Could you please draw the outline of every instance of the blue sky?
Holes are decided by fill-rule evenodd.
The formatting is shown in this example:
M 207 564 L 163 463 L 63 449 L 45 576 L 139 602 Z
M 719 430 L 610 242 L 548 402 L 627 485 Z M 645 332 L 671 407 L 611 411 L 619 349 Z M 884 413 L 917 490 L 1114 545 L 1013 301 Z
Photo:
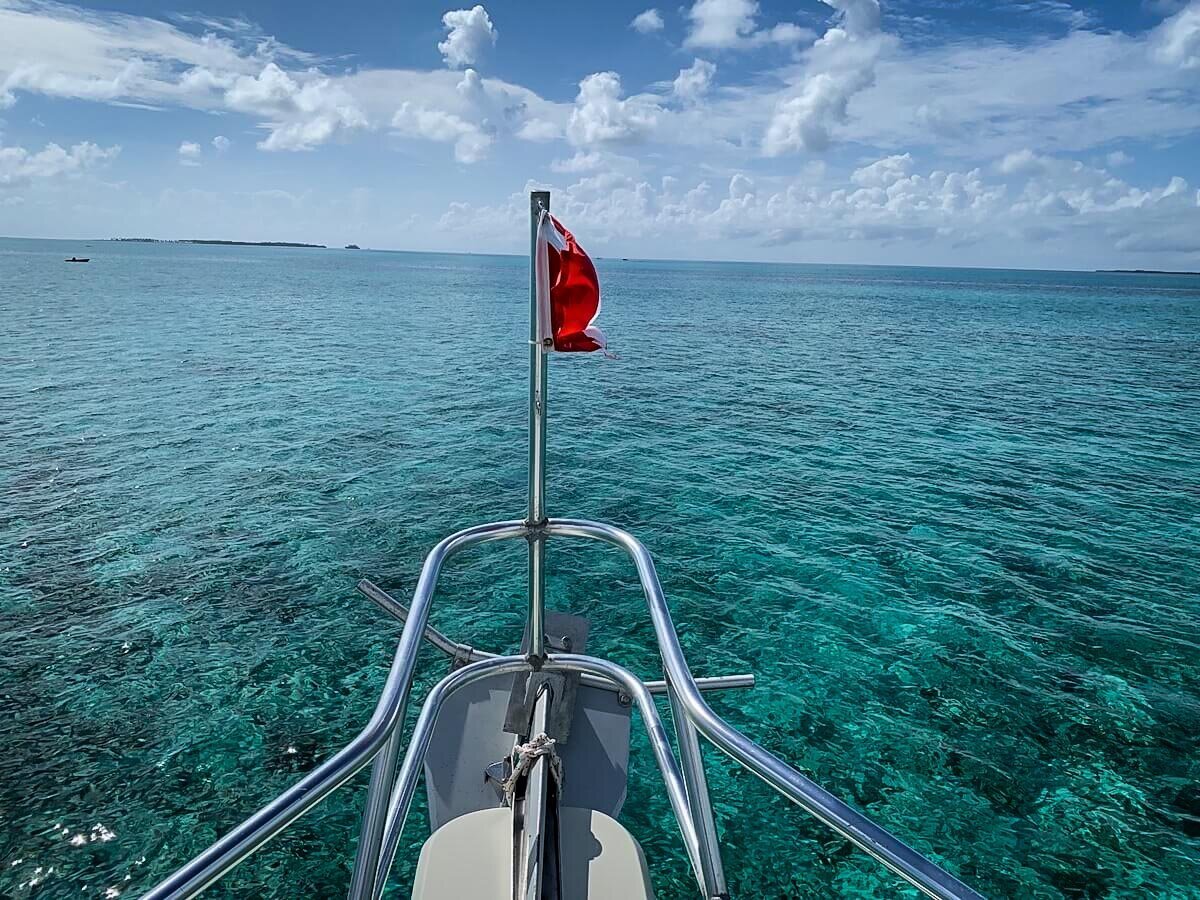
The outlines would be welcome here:
M 1069 268 L 1132 267 L 1200 269 L 1200 0 L 986 2 L 982 0 L 700 0 L 673 6 L 632 3 L 492 2 L 470 8 L 438 3 L 209 2 L 185 7 L 135 1 L 78 5 L 27 0 L 0 0 L 0 234 L 79 238 L 118 235 L 312 241 L 389 248 L 523 252 L 526 189 L 549 187 L 558 213 L 594 254 L 619 256 Z

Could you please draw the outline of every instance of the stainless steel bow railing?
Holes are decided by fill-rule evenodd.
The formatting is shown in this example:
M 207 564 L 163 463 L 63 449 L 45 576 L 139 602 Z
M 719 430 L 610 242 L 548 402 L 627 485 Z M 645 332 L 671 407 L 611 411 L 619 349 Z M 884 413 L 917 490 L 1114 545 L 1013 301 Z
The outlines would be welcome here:
M 408 766 L 399 782 L 395 775 L 403 719 L 421 641 L 425 638 L 428 617 L 442 568 L 449 558 L 476 544 L 510 538 L 566 536 L 599 540 L 624 549 L 633 561 L 646 599 L 660 649 L 679 742 L 687 810 L 676 810 L 697 878 L 707 896 L 716 898 L 726 893 L 719 850 L 696 736 L 697 732 L 764 781 L 928 896 L 948 900 L 981 900 L 980 894 L 727 724 L 710 709 L 687 665 L 649 551 L 632 534 L 614 526 L 585 520 L 551 519 L 540 527 L 513 520 L 471 527 L 441 540 L 426 557 L 385 684 L 374 712 L 364 729 L 343 749 L 144 895 L 146 900 L 183 899 L 198 895 L 375 760 L 350 893 L 352 900 L 378 896 L 390 859 L 380 857 L 384 836 L 395 832 L 399 807 L 391 802 L 395 790 L 402 802 L 410 777 L 415 785 L 415 768 Z M 551 657 L 552 664 L 582 670 L 594 677 L 613 680 L 615 672 L 596 669 L 587 657 Z M 669 774 L 673 763 L 664 770 L 673 804 L 679 799 Z M 641 705 L 650 692 L 644 687 L 633 697 Z M 501 658 L 504 667 L 516 661 Z
M 475 681 L 492 676 L 531 670 L 530 661 L 524 656 L 497 656 L 475 662 L 450 674 L 432 689 L 423 707 L 390 798 L 374 892 L 371 900 L 381 897 L 399 843 L 440 708 L 451 694 Z M 542 672 L 571 672 L 585 674 L 622 690 L 637 704 L 692 866 L 699 879 L 702 868 L 698 828 L 691 814 L 685 780 L 672 753 L 669 740 L 653 701 L 653 695 L 642 681 L 626 669 L 612 662 L 584 655 L 552 654 L 542 664 Z

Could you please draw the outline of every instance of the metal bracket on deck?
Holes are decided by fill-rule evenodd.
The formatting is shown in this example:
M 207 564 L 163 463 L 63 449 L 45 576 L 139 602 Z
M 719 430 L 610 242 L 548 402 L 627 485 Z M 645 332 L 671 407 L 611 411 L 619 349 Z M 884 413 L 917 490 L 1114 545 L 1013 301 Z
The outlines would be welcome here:
M 551 705 L 545 733 L 560 743 L 566 743 L 569 737 L 579 679 L 578 673 L 558 674 L 532 672 L 515 676 L 504 726 L 505 732 L 524 737 L 528 735 L 535 699 L 542 684 L 549 684 L 556 701 Z M 547 610 L 544 643 L 549 651 L 563 653 L 584 653 L 590 624 L 586 618 Z M 522 651 L 527 652 L 530 645 L 528 625 L 522 641 Z

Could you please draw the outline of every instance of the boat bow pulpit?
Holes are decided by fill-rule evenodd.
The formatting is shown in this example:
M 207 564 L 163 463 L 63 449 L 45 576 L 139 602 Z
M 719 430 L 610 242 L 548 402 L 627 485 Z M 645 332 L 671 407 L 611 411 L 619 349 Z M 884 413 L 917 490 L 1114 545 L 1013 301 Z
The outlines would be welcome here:
M 191 898 L 203 891 L 369 765 L 371 772 L 349 893 L 350 900 L 376 900 L 384 891 L 417 786 L 423 779 L 428 799 L 430 835 L 422 847 L 412 891 L 413 900 L 641 900 L 654 896 L 645 855 L 618 819 L 625 800 L 633 706 L 645 728 L 696 883 L 696 896 L 711 900 L 730 896 L 700 748 L 702 737 L 927 896 L 949 900 L 980 900 L 974 890 L 729 725 L 706 704 L 704 692 L 754 686 L 752 674 L 693 678 L 680 645 L 650 553 L 633 535 L 616 526 L 585 520 L 547 517 L 545 500 L 548 340 L 539 321 L 539 227 L 549 212 L 549 192 L 530 193 L 529 501 L 526 517 L 469 527 L 440 541 L 425 560 L 409 607 L 367 579 L 358 591 L 404 624 L 382 692 L 368 724 L 349 744 L 146 894 L 147 900 Z M 584 539 L 603 542 L 627 553 L 640 580 L 663 666 L 662 680 L 644 680 L 621 666 L 585 653 L 591 622 L 545 609 L 546 548 L 551 540 Z M 427 623 L 445 561 L 470 547 L 500 540 L 524 540 L 528 546 L 527 623 L 519 655 L 496 655 L 455 641 Z M 412 733 L 405 741 L 402 728 L 420 645 L 426 640 L 450 657 L 450 672 L 427 694 Z M 674 745 L 654 700 L 661 695 L 668 697 Z

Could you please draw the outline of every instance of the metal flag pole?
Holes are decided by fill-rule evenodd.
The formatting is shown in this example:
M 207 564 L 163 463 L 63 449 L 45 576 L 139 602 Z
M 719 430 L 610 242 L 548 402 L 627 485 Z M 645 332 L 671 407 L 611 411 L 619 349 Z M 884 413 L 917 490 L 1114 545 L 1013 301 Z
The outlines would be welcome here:
M 545 490 L 546 409 L 548 352 L 541 344 L 537 290 L 538 259 L 537 254 L 537 238 L 542 213 L 550 210 L 550 192 L 533 190 L 530 194 L 530 351 L 529 406 L 529 479 L 527 524 L 535 529 L 529 536 L 528 594 L 529 598 L 529 655 L 538 661 L 544 658 L 545 606 L 545 535 L 541 528 L 546 524 Z

